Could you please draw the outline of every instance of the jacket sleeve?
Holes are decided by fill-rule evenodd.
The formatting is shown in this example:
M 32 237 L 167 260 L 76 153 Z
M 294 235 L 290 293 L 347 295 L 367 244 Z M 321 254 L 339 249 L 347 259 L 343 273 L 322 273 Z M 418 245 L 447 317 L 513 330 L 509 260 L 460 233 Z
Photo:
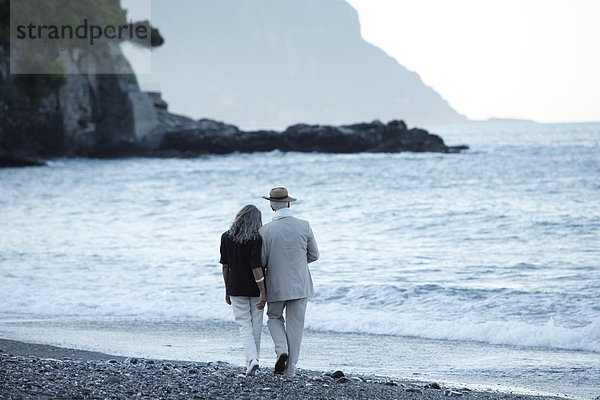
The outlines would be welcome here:
M 267 242 L 264 238 L 264 231 L 260 229 L 261 239 L 261 243 L 262 241 L 261 248 L 261 262 L 263 267 L 266 268 L 268 267 L 267 263 L 268 259 L 267 255 L 268 255 L 268 248 Z
M 314 235 L 310 226 L 310 224 L 308 224 L 308 230 L 307 253 L 307 263 L 311 263 L 319 259 L 319 252 L 316 241 L 314 237 Z

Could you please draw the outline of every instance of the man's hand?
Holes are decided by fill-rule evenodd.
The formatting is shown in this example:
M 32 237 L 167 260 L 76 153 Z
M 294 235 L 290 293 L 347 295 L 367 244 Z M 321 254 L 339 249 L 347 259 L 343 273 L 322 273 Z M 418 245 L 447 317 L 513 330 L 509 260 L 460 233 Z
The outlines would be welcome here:
M 260 295 L 260 299 L 258 304 L 257 305 L 257 309 L 261 310 L 264 309 L 264 308 L 266 304 L 266 296 L 264 292 L 261 292 Z
M 229 295 L 226 295 L 225 298 L 226 303 L 229 305 L 231 305 L 231 303 L 232 305 L 231 300 Z

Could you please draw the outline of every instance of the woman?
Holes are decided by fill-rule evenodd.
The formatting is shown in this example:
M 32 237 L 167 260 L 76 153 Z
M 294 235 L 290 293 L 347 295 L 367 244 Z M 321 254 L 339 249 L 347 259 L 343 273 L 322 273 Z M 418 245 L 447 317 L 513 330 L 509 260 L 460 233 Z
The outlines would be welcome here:
M 229 230 L 222 234 L 220 248 L 223 277 L 226 287 L 226 303 L 232 306 L 235 317 L 245 349 L 247 365 L 246 376 L 254 375 L 259 367 L 259 357 L 263 315 L 263 311 L 266 301 L 266 293 L 261 258 L 262 239 L 258 232 L 262 224 L 260 210 L 253 205 L 245 205 L 237 214 Z

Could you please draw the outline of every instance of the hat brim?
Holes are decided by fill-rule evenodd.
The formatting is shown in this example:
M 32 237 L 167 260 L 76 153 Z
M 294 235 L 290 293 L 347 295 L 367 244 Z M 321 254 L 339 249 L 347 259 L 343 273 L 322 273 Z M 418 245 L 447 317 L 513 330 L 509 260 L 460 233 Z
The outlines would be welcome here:
M 263 196 L 263 198 L 270 201 L 279 202 L 293 202 L 297 200 L 298 199 L 289 196 L 285 198 L 281 199 L 282 198 L 275 198 L 267 197 Z

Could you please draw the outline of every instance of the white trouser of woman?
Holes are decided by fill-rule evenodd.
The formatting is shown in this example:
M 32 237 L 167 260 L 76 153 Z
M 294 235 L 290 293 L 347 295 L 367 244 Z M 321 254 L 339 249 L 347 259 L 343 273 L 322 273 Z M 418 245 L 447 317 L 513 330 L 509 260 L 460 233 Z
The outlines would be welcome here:
M 246 355 L 246 361 L 249 362 L 254 359 L 259 360 L 261 338 L 263 315 L 263 311 L 256 308 L 261 298 L 257 297 L 230 296 L 231 301 L 236 323 L 238 324 L 241 338 L 243 342 Z

